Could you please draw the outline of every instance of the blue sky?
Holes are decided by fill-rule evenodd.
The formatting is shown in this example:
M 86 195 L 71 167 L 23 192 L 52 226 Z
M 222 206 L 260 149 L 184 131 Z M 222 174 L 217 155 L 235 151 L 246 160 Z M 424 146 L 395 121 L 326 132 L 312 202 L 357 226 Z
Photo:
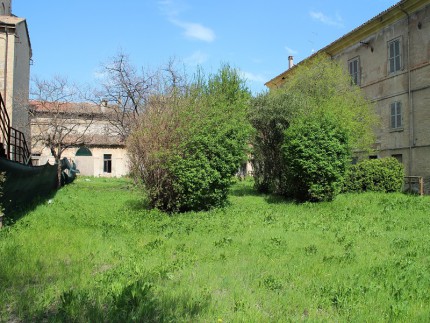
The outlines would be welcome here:
M 155 68 L 164 64 L 173 57 L 183 62 L 191 74 L 199 64 L 206 72 L 216 72 L 221 63 L 227 63 L 241 70 L 253 92 L 257 93 L 266 89 L 263 84 L 288 68 L 288 55 L 293 55 L 295 64 L 373 17 L 398 2 L 397 0 L 366 0 L 356 1 L 334 0 L 307 0 L 297 1 L 277 0 L 255 1 L 233 0 L 202 1 L 192 0 L 72 0 L 13 0 L 12 8 L 14 14 L 27 19 L 33 50 L 32 76 L 48 79 L 56 75 L 64 76 L 75 83 L 95 84 L 100 78 L 100 66 L 121 51 L 129 54 L 134 65 Z

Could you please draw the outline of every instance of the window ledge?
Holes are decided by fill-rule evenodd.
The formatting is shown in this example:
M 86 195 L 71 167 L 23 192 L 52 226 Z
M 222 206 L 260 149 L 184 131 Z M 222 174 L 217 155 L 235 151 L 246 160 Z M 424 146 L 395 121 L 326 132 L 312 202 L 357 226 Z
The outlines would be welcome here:
M 388 72 L 387 77 L 392 77 L 406 73 L 405 69 L 403 68 L 400 69 L 392 72 Z
M 391 133 L 396 132 L 403 132 L 404 130 L 404 128 L 402 127 L 398 128 L 392 128 L 388 131 Z

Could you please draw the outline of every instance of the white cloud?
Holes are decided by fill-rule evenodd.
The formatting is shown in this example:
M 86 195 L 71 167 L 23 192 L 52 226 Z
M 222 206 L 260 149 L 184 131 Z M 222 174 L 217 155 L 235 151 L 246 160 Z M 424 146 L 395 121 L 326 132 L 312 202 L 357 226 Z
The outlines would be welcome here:
M 208 55 L 200 50 L 195 52 L 192 55 L 184 59 L 184 62 L 189 65 L 194 66 L 201 65 L 207 61 L 208 59 Z
M 285 45 L 285 50 L 286 50 L 288 54 L 293 55 L 299 54 L 298 53 L 298 51 L 293 49 L 286 46 Z
M 261 74 L 256 74 L 251 72 L 241 71 L 241 73 L 242 77 L 249 81 L 260 82 L 264 83 L 267 81 L 267 77 Z
M 172 23 L 180 27 L 184 30 L 184 35 L 188 38 L 200 40 L 207 42 L 211 42 L 214 41 L 215 37 L 215 33 L 211 29 L 204 26 L 200 24 L 196 23 L 185 22 L 177 20 L 170 20 Z
M 338 14 L 336 14 L 336 18 L 334 18 L 327 16 L 323 13 L 321 12 L 311 11 L 309 14 L 311 17 L 313 19 L 327 25 L 331 26 L 340 27 L 344 27 L 343 21 L 342 17 Z
M 159 0 L 158 3 L 160 10 L 167 18 L 169 22 L 183 29 L 185 36 L 190 39 L 194 39 L 203 41 L 207 42 L 211 42 L 215 40 L 215 34 L 213 30 L 199 23 L 184 21 L 178 18 L 185 9 L 178 6 L 178 4 L 173 0 Z
M 172 0 L 160 0 L 162 1 L 158 1 L 159 8 L 162 13 L 168 17 L 172 18 L 175 17 L 179 16 L 179 14 L 185 10 L 182 6 L 182 8 Z

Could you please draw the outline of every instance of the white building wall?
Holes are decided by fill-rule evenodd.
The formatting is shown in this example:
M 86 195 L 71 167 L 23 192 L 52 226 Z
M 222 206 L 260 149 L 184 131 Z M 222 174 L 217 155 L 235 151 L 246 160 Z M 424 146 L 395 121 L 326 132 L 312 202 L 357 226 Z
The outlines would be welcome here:
M 75 162 L 80 175 L 84 176 L 105 177 L 118 177 L 127 176 L 129 173 L 129 159 L 125 148 L 112 148 L 108 147 L 104 148 L 98 147 L 88 147 L 92 154 L 92 156 L 75 156 L 79 148 L 69 148 L 62 154 L 62 158 L 68 158 L 70 162 Z M 37 165 L 43 165 L 47 163 L 55 164 L 54 158 L 47 147 L 41 151 L 41 156 L 37 159 Z M 104 172 L 104 155 L 109 154 L 112 156 L 111 173 Z

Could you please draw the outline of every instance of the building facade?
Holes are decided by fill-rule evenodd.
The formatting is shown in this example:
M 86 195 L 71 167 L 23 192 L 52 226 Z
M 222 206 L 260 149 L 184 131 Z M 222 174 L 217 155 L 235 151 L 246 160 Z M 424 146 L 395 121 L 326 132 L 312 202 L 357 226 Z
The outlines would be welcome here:
M 50 103 L 30 101 L 31 121 L 32 155 L 33 165 L 43 165 L 47 163 L 54 164 L 55 160 L 49 147 L 45 145 L 46 139 L 42 134 L 57 131 L 60 126 L 68 135 L 63 137 L 62 142 L 67 148 L 62 154 L 62 158 L 66 158 L 75 163 L 80 175 L 102 177 L 121 177 L 129 174 L 129 161 L 124 138 L 116 133 L 109 115 L 111 113 L 110 108 L 87 103 Z
M 365 158 L 375 158 L 393 156 L 403 163 L 407 176 L 423 176 L 426 184 L 426 192 L 430 191 L 430 0 L 403 0 L 322 49 L 305 60 L 310 60 L 318 54 L 323 53 L 340 62 L 350 74 L 353 82 L 360 86 L 367 98 L 373 102 L 376 111 L 380 118 L 380 126 L 376 131 L 375 152 Z M 285 79 L 293 74 L 294 66 L 266 83 L 269 88 L 275 88 L 281 86 Z
M 11 126 L 25 134 L 28 139 L 30 135 L 30 129 L 28 119 L 28 113 L 27 109 L 28 105 L 30 73 L 30 64 L 32 55 L 30 39 L 26 20 L 12 15 L 12 9 L 11 0 L 0 0 L 0 92 L 2 96 L 11 122 Z

